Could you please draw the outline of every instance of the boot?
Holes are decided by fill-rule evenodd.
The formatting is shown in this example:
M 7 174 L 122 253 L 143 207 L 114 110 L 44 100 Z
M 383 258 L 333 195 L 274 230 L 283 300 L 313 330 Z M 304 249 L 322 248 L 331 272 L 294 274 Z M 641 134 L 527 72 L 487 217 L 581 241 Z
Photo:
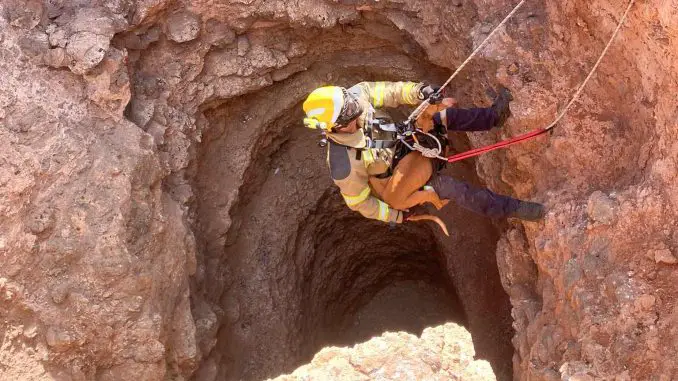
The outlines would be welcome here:
M 497 115 L 497 119 L 495 123 L 494 127 L 502 127 L 507 119 L 511 114 L 509 103 L 514 99 L 510 91 L 506 87 L 501 86 L 498 90 L 498 94 L 495 99 L 491 107 Z
M 544 218 L 545 213 L 545 209 L 543 205 L 538 203 L 525 201 L 520 201 L 517 209 L 513 212 L 507 216 L 517 218 L 524 220 L 531 221 L 538 221 Z

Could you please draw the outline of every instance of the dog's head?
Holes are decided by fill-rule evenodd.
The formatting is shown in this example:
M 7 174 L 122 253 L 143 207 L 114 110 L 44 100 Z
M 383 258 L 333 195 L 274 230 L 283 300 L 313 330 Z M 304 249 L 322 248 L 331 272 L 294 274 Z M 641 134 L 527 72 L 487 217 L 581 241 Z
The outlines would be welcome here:
M 416 127 L 425 132 L 432 131 L 434 127 L 432 118 L 435 113 L 443 110 L 450 107 L 456 107 L 457 103 L 456 99 L 452 98 L 444 98 L 441 103 L 433 105 L 429 105 L 419 116 L 416 121 Z

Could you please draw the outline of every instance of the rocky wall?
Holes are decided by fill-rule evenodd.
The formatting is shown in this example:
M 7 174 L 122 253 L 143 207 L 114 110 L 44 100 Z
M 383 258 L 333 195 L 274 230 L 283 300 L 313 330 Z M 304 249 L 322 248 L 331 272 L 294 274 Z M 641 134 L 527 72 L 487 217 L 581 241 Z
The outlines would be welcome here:
M 360 223 L 340 203 L 308 131 L 298 130 L 299 104 L 310 88 L 325 83 L 349 84 L 365 79 L 442 81 L 513 6 L 505 1 L 200 1 L 6 1 L 0 4 L 0 260 L 1 307 L 0 376 L 9 379 L 159 379 L 272 376 L 267 372 L 290 370 L 315 350 L 302 343 L 304 336 L 319 344 L 330 320 L 297 316 L 299 310 L 318 315 L 313 293 L 325 285 L 310 250 L 325 219 L 307 226 L 311 210 L 333 210 L 346 225 Z M 665 354 L 675 352 L 675 272 L 678 238 L 671 227 L 676 219 L 676 50 L 678 5 L 673 1 L 637 2 L 621 34 L 579 101 L 552 135 L 452 167 L 451 173 L 508 194 L 544 202 L 549 210 L 544 223 L 493 222 L 452 209 L 443 214 L 451 223 L 469 218 L 447 242 L 423 224 L 403 228 L 421 242 L 380 256 L 385 262 L 409 266 L 414 277 L 456 296 L 480 357 L 489 358 L 499 378 L 512 371 L 515 379 L 675 379 L 673 359 Z M 456 147 L 477 146 L 548 124 L 588 72 L 619 20 L 625 1 L 529 1 L 452 85 L 452 91 L 463 106 L 490 104 L 483 89 L 501 82 L 514 92 L 513 117 L 503 131 L 458 138 Z M 264 374 L 255 374 L 229 342 L 249 344 L 251 353 L 268 353 L 267 339 L 277 350 Z M 357 281 L 357 289 L 370 290 L 362 297 L 327 292 L 345 300 L 347 317 L 386 283 Z M 508 346 L 492 348 L 491 339 L 512 336 L 515 328 L 513 366 L 503 363 Z M 265 316 L 286 317 L 269 323 L 284 330 L 251 330 Z M 513 319 L 487 316 L 509 308 L 498 279 L 510 297 Z M 415 253 L 428 253 L 425 261 L 394 261 Z M 282 304 L 280 290 L 305 290 Z M 250 274 L 254 282 L 233 286 Z M 346 247 L 344 252 L 359 252 L 361 247 Z

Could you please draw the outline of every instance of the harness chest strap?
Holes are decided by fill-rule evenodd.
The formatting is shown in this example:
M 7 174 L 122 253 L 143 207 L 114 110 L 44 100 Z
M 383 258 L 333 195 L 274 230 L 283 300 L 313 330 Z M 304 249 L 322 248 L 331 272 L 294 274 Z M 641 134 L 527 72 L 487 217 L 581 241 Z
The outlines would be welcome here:
M 396 124 L 383 122 L 379 119 L 374 119 L 372 109 L 368 114 L 368 116 L 365 122 L 365 127 L 368 136 L 367 147 L 377 149 L 394 148 L 398 141 Z M 377 128 L 381 131 L 391 133 L 394 135 L 392 139 L 375 139 L 375 134 L 374 129 Z

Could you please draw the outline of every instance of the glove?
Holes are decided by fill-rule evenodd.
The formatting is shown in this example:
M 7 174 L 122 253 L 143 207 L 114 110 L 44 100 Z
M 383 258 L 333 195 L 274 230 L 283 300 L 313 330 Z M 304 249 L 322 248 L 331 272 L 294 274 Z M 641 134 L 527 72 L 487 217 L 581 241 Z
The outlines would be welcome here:
M 444 96 L 439 92 L 441 86 L 431 85 L 427 85 L 420 90 L 419 98 L 422 100 L 428 99 L 430 104 L 437 104 L 441 102 Z

